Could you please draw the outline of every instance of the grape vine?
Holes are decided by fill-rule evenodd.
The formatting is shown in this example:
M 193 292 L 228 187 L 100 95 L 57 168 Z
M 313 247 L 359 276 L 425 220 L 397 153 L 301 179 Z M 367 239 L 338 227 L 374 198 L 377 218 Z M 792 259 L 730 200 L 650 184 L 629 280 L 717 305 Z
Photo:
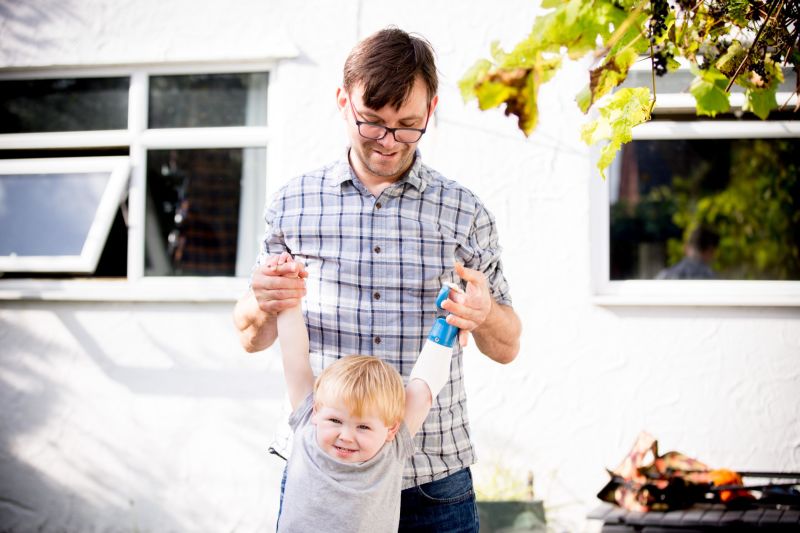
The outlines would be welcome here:
M 602 109 L 627 109 L 635 96 L 637 110 L 645 92 L 614 91 L 627 77 L 630 67 L 641 58 L 649 58 L 654 74 L 662 77 L 686 62 L 696 76 L 689 90 L 695 98 L 697 113 L 711 116 L 728 111 L 731 86 L 737 84 L 745 89 L 744 109 L 764 119 L 779 106 L 776 97 L 777 88 L 784 80 L 784 69 L 792 69 L 798 82 L 793 92 L 800 93 L 800 3 L 796 0 L 543 0 L 542 6 L 550 11 L 536 18 L 530 35 L 509 52 L 493 44 L 491 58 L 478 61 L 465 75 L 460 84 L 464 99 L 476 98 L 482 110 L 504 105 L 506 114 L 516 116 L 521 130 L 527 135 L 533 133 L 538 121 L 538 90 L 557 72 L 565 58 L 578 59 L 590 54 L 595 60 L 589 74 L 588 85 L 575 96 L 580 109 L 586 112 L 600 100 L 600 119 L 584 127 L 584 139 L 592 143 L 604 138 L 612 148 L 630 140 L 630 129 L 650 119 L 650 113 L 636 113 L 636 121 L 616 112 L 603 113 Z M 645 88 L 652 105 L 656 97 L 655 76 L 650 87 Z M 586 133 L 586 129 L 613 132 L 606 137 Z M 602 159 L 607 164 L 614 155 L 606 153 Z

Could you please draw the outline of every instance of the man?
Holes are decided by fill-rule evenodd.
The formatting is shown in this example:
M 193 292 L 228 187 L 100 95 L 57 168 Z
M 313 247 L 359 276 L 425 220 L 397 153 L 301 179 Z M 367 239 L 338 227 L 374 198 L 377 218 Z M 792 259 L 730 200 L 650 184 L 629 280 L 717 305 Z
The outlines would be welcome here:
M 432 49 L 427 42 L 393 27 L 369 36 L 354 48 L 344 65 L 344 83 L 335 96 L 351 142 L 345 159 L 295 179 L 282 188 L 266 212 L 267 229 L 263 250 L 252 276 L 251 290 L 238 301 L 233 314 L 243 347 L 250 352 L 266 349 L 276 338 L 276 313 L 294 306 L 305 296 L 312 366 L 315 375 L 342 356 L 355 353 L 374 355 L 393 365 L 407 379 L 427 335 L 437 293 L 444 282 L 464 282 L 465 293 L 452 295 L 442 306 L 449 312 L 448 322 L 461 329 L 460 344 L 454 352 L 449 382 L 435 400 L 424 426 L 414 441 L 418 450 L 404 471 L 400 531 L 477 531 L 478 521 L 469 467 L 475 461 L 467 419 L 461 348 L 471 333 L 480 351 L 499 363 L 510 363 L 518 354 L 521 323 L 512 308 L 508 286 L 502 272 L 495 220 L 473 193 L 424 165 L 416 148 L 438 103 L 438 82 Z M 287 251 L 299 261 L 275 269 L 266 264 L 269 257 Z
M 684 258 L 673 266 L 663 269 L 656 275 L 656 279 L 662 280 L 681 279 L 717 279 L 717 275 L 711 267 L 715 257 L 719 243 L 719 235 L 711 229 L 705 226 L 701 226 L 693 230 L 684 247 Z

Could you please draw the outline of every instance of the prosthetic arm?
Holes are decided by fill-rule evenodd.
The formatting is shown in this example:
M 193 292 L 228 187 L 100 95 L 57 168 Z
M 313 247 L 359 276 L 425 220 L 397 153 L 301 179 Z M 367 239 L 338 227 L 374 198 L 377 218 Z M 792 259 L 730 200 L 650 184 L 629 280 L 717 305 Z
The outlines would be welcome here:
M 426 382 L 431 392 L 431 398 L 435 398 L 447 382 L 450 374 L 450 366 L 453 350 L 453 346 L 458 335 L 458 328 L 447 323 L 445 317 L 438 317 L 434 323 L 415 365 L 412 370 L 409 380 L 419 379 Z M 436 308 L 442 309 L 441 305 L 448 297 L 451 290 L 462 291 L 459 287 L 453 284 L 447 283 L 441 288 L 436 300 Z

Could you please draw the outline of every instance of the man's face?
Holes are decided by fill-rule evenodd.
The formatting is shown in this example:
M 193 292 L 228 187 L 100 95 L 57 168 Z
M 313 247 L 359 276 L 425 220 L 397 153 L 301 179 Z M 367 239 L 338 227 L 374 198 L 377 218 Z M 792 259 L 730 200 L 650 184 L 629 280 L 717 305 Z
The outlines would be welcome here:
M 391 428 L 387 426 L 376 413 L 363 413 L 361 417 L 354 417 L 342 401 L 334 401 L 327 405 L 320 406 L 313 414 L 312 423 L 316 425 L 316 436 L 319 447 L 328 455 L 342 462 L 351 463 L 358 463 L 366 461 L 374 457 L 385 443 L 392 440 L 400 424 Z
M 409 96 L 399 110 L 388 105 L 378 110 L 369 109 L 362 102 L 363 88 L 359 86 L 354 87 L 349 94 L 340 88 L 337 94 L 338 104 L 347 124 L 347 130 L 351 145 L 350 161 L 359 178 L 368 184 L 390 182 L 399 179 L 411 166 L 418 141 L 410 144 L 397 142 L 391 132 L 379 140 L 367 139 L 360 134 L 355 120 L 372 123 L 393 128 L 424 128 L 436 105 L 438 97 L 434 97 L 428 106 L 427 89 L 423 81 L 418 78 Z

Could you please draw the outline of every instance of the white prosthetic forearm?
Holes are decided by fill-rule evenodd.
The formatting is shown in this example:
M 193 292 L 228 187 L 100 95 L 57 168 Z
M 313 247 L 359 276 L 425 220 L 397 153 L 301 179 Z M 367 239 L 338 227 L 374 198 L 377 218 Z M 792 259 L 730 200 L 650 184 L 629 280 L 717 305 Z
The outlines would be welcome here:
M 450 374 L 450 367 L 453 351 L 453 346 L 458 335 L 458 328 L 447 323 L 445 319 L 441 317 L 436 319 L 430 331 L 427 339 L 412 370 L 409 380 L 419 379 L 426 382 L 431 392 L 431 397 L 435 398 L 448 381 Z M 451 284 L 446 284 L 440 291 L 436 301 L 437 307 L 441 308 L 441 304 L 447 297 L 451 289 L 460 290 Z
M 450 365 L 453 351 L 452 346 L 444 346 L 428 339 L 424 345 L 412 370 L 409 380 L 419 379 L 426 382 L 431 392 L 431 398 L 435 398 L 447 382 L 450 374 Z

